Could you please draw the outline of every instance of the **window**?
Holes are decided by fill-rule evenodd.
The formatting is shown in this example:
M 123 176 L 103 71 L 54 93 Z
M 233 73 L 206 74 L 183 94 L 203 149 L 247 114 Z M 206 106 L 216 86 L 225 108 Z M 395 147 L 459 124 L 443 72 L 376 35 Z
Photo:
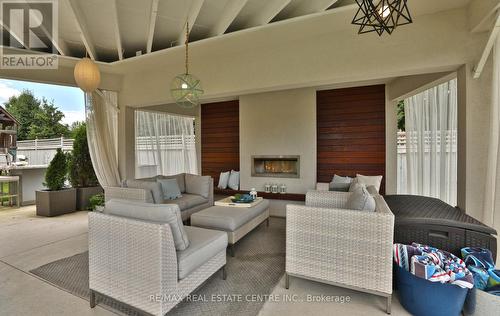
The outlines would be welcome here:
M 136 160 L 136 178 L 151 177 L 157 175 L 171 175 L 185 172 L 194 174 L 198 174 L 195 136 L 194 127 L 194 118 L 169 114 L 167 113 L 143 111 L 135 111 L 135 138 Z

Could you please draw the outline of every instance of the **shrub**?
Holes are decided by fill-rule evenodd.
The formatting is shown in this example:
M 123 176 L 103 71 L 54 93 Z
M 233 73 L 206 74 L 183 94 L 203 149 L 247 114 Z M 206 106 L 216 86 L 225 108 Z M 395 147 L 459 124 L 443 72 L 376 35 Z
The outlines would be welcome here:
M 65 182 L 67 178 L 67 157 L 65 153 L 59 148 L 58 148 L 56 153 L 54 157 L 50 163 L 47 169 L 45 176 L 45 181 L 43 185 L 47 187 L 51 191 L 55 191 L 64 189 Z
M 103 206 L 105 205 L 105 201 L 104 194 L 100 193 L 101 194 L 97 194 L 90 197 L 89 202 L 89 208 L 91 211 L 95 211 L 97 206 Z
M 73 151 L 69 156 L 69 181 L 73 187 L 86 187 L 97 186 L 98 182 L 93 167 L 89 150 L 86 129 L 86 124 L 81 124 L 75 128 L 74 133 Z

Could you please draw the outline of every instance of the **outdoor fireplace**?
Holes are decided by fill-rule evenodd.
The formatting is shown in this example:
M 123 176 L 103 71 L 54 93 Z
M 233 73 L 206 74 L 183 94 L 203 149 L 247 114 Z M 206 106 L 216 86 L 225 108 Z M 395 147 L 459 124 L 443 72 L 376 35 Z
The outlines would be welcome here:
M 296 155 L 289 155 L 285 156 L 252 156 L 252 177 L 266 177 L 289 178 L 300 178 L 300 156 Z

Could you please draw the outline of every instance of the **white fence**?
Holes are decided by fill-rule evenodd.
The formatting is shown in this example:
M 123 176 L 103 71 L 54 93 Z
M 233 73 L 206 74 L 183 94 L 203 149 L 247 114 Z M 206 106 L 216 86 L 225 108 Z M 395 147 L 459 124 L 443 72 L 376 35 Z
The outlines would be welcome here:
M 196 162 L 196 145 L 195 136 L 172 135 L 164 136 L 142 136 L 136 137 L 136 178 L 140 178 L 153 176 L 161 172 L 161 167 L 166 168 L 168 164 L 168 170 L 164 170 L 164 172 L 173 174 L 183 172 L 185 170 L 186 157 L 192 157 Z M 175 170 L 174 166 L 178 166 L 181 170 Z M 167 165 L 165 162 L 169 162 Z
M 27 157 L 29 165 L 48 165 L 54 156 L 58 148 L 61 148 L 64 152 L 68 152 L 72 150 L 73 146 L 73 139 L 69 139 L 62 137 L 61 138 L 47 139 L 40 139 L 20 141 L 17 142 L 17 155 L 23 155 Z
M 398 132 L 397 137 L 397 194 L 403 194 L 408 193 L 407 188 L 407 139 L 408 135 L 404 132 Z M 423 140 L 425 149 L 424 160 L 424 165 L 429 165 L 429 163 L 431 152 L 435 152 L 437 155 L 441 155 L 440 146 L 441 138 L 439 134 L 435 135 L 431 135 L 431 132 L 427 132 Z M 447 131 L 445 138 L 446 145 L 444 154 L 446 155 L 445 159 L 457 159 L 457 131 Z M 433 151 L 431 147 L 432 143 L 437 143 Z M 434 136 L 437 140 L 437 142 L 431 141 Z M 413 143 L 415 145 L 415 137 Z

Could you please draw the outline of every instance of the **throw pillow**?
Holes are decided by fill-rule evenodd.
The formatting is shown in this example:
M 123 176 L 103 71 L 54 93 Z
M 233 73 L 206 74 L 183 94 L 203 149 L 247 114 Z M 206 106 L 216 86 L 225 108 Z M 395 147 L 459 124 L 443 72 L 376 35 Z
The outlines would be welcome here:
M 157 180 L 161 185 L 163 194 L 163 198 L 166 200 L 171 200 L 176 199 L 182 197 L 182 195 L 178 184 L 176 179 L 157 179 Z
M 357 175 L 356 180 L 357 178 L 358 183 L 365 184 L 363 185 L 367 186 L 374 185 L 377 190 L 377 192 L 379 192 L 383 176 L 366 176 L 358 174 Z
M 211 177 L 209 176 L 202 176 L 190 174 L 186 174 L 185 177 L 186 189 L 186 193 L 199 195 L 205 198 L 209 198 Z
M 358 183 L 357 179 L 354 179 L 350 186 L 348 191 L 351 192 L 353 192 L 357 190 L 363 188 L 361 187 L 365 187 L 365 185 Z
M 180 174 L 167 176 L 162 175 L 158 176 L 158 179 L 176 179 L 181 193 L 185 193 L 186 192 L 185 185 L 185 174 L 183 173 Z
M 366 187 L 367 191 L 373 196 L 376 195 L 380 194 L 379 193 L 375 186 L 371 185 L 370 185 Z
M 220 189 L 225 189 L 229 186 L 228 185 L 230 174 L 229 170 L 228 172 L 222 172 L 220 173 L 219 182 L 217 187 Z
M 239 190 L 240 174 L 238 171 L 231 170 L 229 178 L 228 187 L 231 189 L 235 190 Z
M 353 210 L 368 211 L 372 212 L 375 211 L 376 205 L 375 200 L 372 195 L 368 192 L 364 186 L 362 186 L 351 193 L 348 199 L 345 208 Z
M 332 181 L 329 185 L 330 192 L 331 191 L 338 191 L 345 192 L 349 191 L 350 186 L 353 179 L 354 178 L 348 177 L 344 177 L 336 175 L 335 174 L 332 180 Z
M 141 189 L 148 190 L 152 193 L 153 201 L 156 205 L 163 202 L 163 194 L 161 185 L 157 182 L 144 181 L 140 180 L 127 180 L 127 184 L 126 182 L 128 188 L 137 188 Z
M 118 216 L 160 223 L 169 224 L 173 237 L 176 250 L 185 250 L 189 245 L 189 240 L 182 221 L 179 207 L 174 204 L 163 204 L 159 205 L 134 201 L 126 200 L 112 199 L 106 203 L 103 213 Z

